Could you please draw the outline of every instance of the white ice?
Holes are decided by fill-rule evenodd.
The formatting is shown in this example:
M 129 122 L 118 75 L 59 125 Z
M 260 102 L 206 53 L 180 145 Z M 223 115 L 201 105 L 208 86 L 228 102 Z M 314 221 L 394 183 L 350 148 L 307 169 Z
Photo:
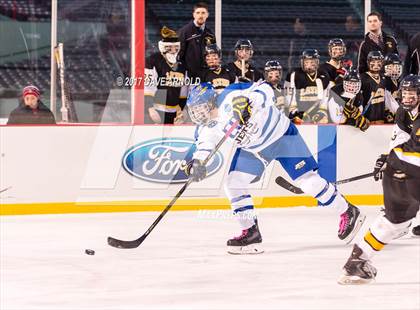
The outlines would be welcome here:
M 142 234 L 157 216 L 157 212 L 22 216 L 1 216 L 1 271 L 0 306 L 1 310 L 48 309 L 222 309 L 360 309 L 397 310 L 420 309 L 420 238 L 407 236 L 392 243 L 375 257 L 374 264 L 378 271 L 377 282 L 362 286 L 339 286 L 336 281 L 351 250 L 351 246 L 344 246 L 336 236 L 338 217 L 331 209 L 301 208 L 259 209 L 259 222 L 264 241 L 265 253 L 260 255 L 234 256 L 226 253 L 225 241 L 240 231 L 234 219 L 221 219 L 203 218 L 203 214 L 194 211 L 170 212 L 138 249 L 125 250 L 112 248 L 106 244 L 107 235 L 130 240 Z M 378 207 L 363 207 L 363 211 L 368 215 L 368 220 L 362 229 L 363 233 L 379 212 Z M 83 253 L 86 248 L 94 249 L 96 253 L 93 257 Z

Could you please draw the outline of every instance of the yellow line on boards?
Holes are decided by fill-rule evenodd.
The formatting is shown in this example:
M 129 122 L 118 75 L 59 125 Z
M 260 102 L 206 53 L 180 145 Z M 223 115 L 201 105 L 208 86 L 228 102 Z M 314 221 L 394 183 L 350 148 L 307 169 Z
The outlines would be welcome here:
M 90 213 L 113 212 L 132 212 L 161 211 L 166 207 L 170 200 L 146 200 L 142 201 L 120 201 L 98 202 L 59 202 L 37 203 L 15 204 L 0 204 L 0 215 L 23 215 L 46 214 Z M 284 197 L 253 197 L 255 208 L 270 208 L 289 207 L 304 206 L 313 207 L 318 205 L 314 198 L 307 196 L 288 196 Z M 230 209 L 229 199 L 224 198 L 204 198 L 200 199 L 179 199 L 171 210 L 177 211 L 223 209 Z M 383 195 L 350 195 L 345 197 L 352 203 L 356 205 L 383 205 Z

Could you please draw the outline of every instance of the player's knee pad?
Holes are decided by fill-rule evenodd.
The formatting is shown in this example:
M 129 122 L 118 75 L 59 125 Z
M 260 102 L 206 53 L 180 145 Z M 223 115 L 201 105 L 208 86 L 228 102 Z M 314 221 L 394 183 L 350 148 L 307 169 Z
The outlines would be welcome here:
M 398 236 L 403 232 L 409 227 L 411 223 L 411 219 L 407 221 L 398 224 L 390 222 L 385 216 L 381 215 L 374 221 L 370 228 L 368 233 L 365 236 L 365 241 L 371 245 L 375 250 L 380 250 L 382 246 L 388 243 L 393 239 Z M 375 243 L 376 245 L 377 248 L 375 248 Z

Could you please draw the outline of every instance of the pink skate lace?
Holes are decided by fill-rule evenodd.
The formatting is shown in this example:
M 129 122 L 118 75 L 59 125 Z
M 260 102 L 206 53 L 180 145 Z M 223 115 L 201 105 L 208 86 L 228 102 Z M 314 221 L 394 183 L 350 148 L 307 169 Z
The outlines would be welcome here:
M 345 213 L 341 214 L 341 218 L 339 226 L 339 232 L 340 234 L 344 232 L 346 229 L 348 225 L 349 221 L 349 214 L 348 216 L 347 212 L 343 212 Z
M 241 239 L 247 235 L 248 229 L 244 229 L 246 230 L 242 230 L 242 232 L 240 236 L 234 237 L 235 240 L 237 240 Z

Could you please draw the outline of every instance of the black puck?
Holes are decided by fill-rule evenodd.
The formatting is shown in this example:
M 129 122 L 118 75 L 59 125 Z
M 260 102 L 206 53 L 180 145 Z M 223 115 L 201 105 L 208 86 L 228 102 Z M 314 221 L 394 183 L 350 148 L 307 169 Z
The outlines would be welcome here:
M 89 255 L 94 255 L 95 253 L 95 251 L 90 249 L 85 249 L 85 253 Z

